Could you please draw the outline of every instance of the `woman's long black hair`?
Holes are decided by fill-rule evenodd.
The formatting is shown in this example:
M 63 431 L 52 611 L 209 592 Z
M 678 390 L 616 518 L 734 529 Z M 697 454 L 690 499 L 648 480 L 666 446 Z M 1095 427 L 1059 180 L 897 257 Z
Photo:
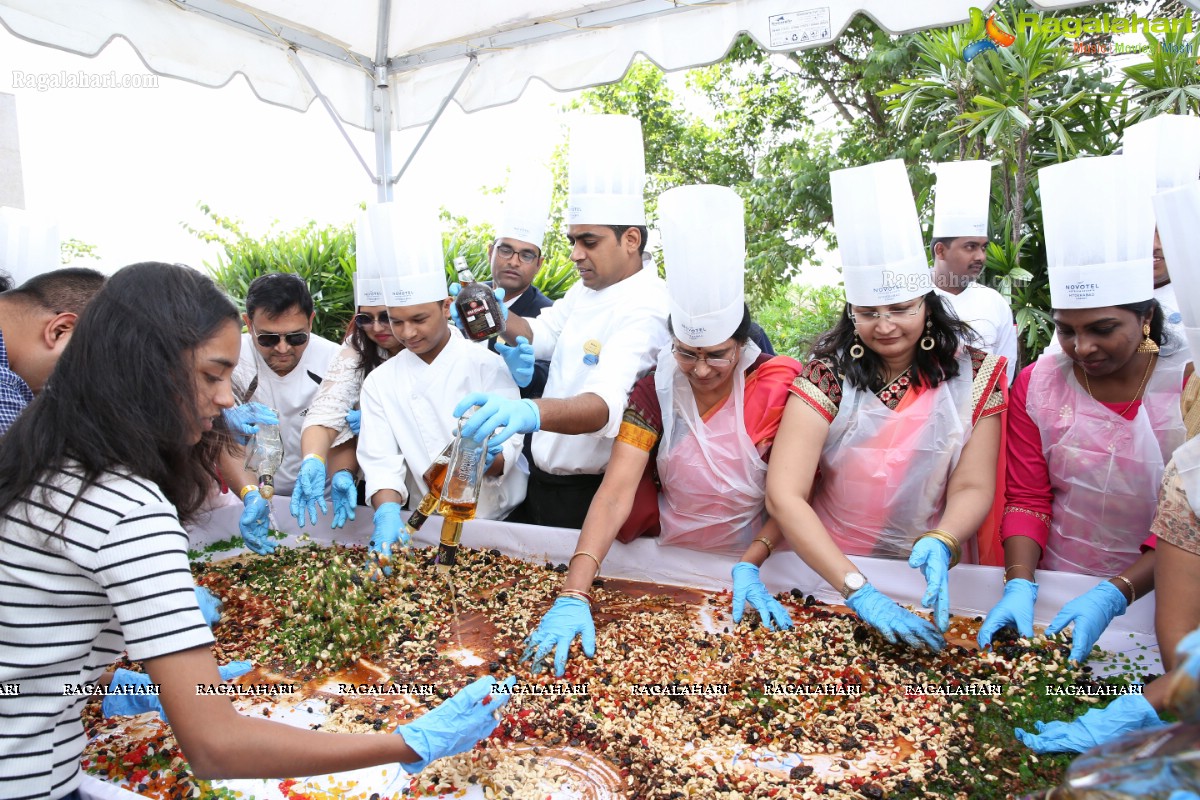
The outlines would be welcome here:
M 239 321 L 236 306 L 204 275 L 186 266 L 149 262 L 127 266 L 113 275 L 79 318 L 70 340 L 45 387 L 0 440 L 0 516 L 24 499 L 33 500 L 38 483 L 71 460 L 79 463 L 85 479 L 76 500 L 105 470 L 116 469 L 157 484 L 185 521 L 194 514 L 217 485 L 215 467 L 221 449 L 233 449 L 233 439 L 221 418 L 197 445 L 191 442 L 197 420 L 195 374 L 191 351 L 213 337 L 225 323 Z M 49 499 L 50 490 L 43 488 L 42 497 Z
M 970 341 L 970 328 L 956 316 L 942 297 L 931 291 L 923 297 L 931 325 L 929 331 L 936 344 L 928 352 L 917 346 L 911 374 L 914 380 L 930 388 L 936 387 L 940 382 L 957 376 L 959 370 L 956 354 L 961 343 Z M 851 357 L 849 352 L 856 340 L 854 324 L 850 318 L 848 305 L 836 326 L 820 336 L 812 348 L 811 355 L 829 360 L 838 372 L 857 388 L 875 392 L 882 389 L 887 376 L 883 359 L 865 345 L 863 357 L 856 359 Z
M 353 317 L 348 324 L 346 331 L 346 337 L 349 341 L 351 346 L 359 355 L 359 368 L 364 379 L 376 368 L 384 362 L 384 358 L 380 352 L 381 348 L 367 336 L 366 332 L 359 327 Z

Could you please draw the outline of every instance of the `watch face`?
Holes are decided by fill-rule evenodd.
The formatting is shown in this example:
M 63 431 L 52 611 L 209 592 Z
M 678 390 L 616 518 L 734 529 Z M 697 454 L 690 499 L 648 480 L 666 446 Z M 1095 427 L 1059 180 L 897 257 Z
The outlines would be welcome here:
M 846 587 L 852 591 L 862 588 L 866 581 L 864 576 L 860 573 L 852 573 L 847 575 L 844 582 Z

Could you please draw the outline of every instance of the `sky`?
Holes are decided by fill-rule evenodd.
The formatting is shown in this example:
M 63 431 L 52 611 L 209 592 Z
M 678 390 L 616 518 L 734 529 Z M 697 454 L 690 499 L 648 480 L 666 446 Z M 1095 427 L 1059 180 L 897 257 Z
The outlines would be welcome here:
M 16 95 L 26 210 L 58 220 L 61 239 L 75 238 L 97 247 L 102 261 L 85 263 L 108 271 L 146 259 L 200 265 L 215 261 L 218 250 L 184 230 L 182 223 L 205 228 L 207 221 L 197 204 L 203 202 L 220 215 L 242 219 L 249 234 L 262 235 L 276 219 L 284 231 L 313 219 L 325 225 L 352 221 L 361 203 L 376 200 L 376 189 L 327 113 L 316 103 L 305 114 L 258 101 L 241 76 L 219 90 L 165 77 L 158 78 L 158 88 L 47 89 L 17 87 L 22 74 L 72 72 L 151 75 L 126 42 L 117 39 L 93 59 L 22 41 L 0 27 L 0 91 Z M 565 135 L 557 107 L 571 98 L 535 82 L 518 103 L 467 115 L 452 102 L 396 190 L 425 196 L 432 203 L 482 223 L 498 212 L 498 198 L 480 190 L 503 183 L 509 168 L 546 159 Z M 395 170 L 399 168 L 422 132 L 417 129 L 392 134 Z M 372 134 L 346 127 L 368 164 L 375 163 Z

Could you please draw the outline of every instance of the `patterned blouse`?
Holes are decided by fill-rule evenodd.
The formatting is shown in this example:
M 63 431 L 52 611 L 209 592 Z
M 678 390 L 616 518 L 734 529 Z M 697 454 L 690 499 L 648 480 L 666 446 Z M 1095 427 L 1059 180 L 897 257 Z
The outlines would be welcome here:
M 1007 362 L 1004 358 L 970 347 L 965 347 L 971 358 L 973 403 L 972 426 L 985 417 L 1001 413 L 1007 409 L 1007 402 L 1003 391 Z M 791 392 L 802 399 L 831 423 L 836 416 L 841 402 L 844 377 L 828 359 L 814 358 L 807 363 L 791 385 Z M 894 410 L 912 388 L 913 383 L 906 371 L 876 394 L 887 407 Z

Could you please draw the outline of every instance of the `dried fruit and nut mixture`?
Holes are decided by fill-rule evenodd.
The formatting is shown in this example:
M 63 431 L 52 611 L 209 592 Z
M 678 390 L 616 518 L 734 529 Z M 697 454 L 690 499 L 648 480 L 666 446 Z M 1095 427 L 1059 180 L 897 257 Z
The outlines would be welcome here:
M 825 606 L 797 592 L 780 596 L 797 624 L 791 632 L 766 631 L 750 609 L 739 627 L 729 620 L 730 594 L 609 579 L 595 581 L 597 656 L 587 660 L 575 644 L 563 679 L 520 662 L 524 640 L 553 601 L 566 566 L 523 562 L 494 551 L 462 550 L 450 584 L 432 567 L 432 549 L 392 561 L 393 575 L 373 582 L 363 547 L 277 549 L 276 555 L 194 565 L 195 579 L 225 601 L 214 650 L 219 663 L 247 659 L 257 667 L 238 684 L 291 683 L 299 687 L 294 697 L 253 699 L 268 715 L 284 701 L 320 706 L 311 728 L 355 732 L 392 731 L 485 673 L 520 681 L 494 736 L 469 753 L 435 762 L 408 783 L 416 795 L 458 794 L 476 784 L 488 798 L 541 798 L 564 788 L 583 798 L 822 798 L 1011 797 L 1058 782 L 1068 757 L 1036 757 L 1012 738 L 1012 728 L 1040 719 L 1072 719 L 1099 698 L 1049 695 L 1045 687 L 1095 684 L 1089 668 L 1069 665 L 1066 642 L 999 637 L 995 650 L 979 654 L 972 645 L 980 620 L 953 617 L 944 652 L 927 654 L 888 644 L 845 608 Z M 153 797 L 206 797 L 188 772 L 166 728 L 150 737 L 158 775 L 171 774 L 166 787 L 136 779 L 155 772 L 142 760 L 124 782 Z M 88 752 L 89 770 L 121 780 L 118 753 L 99 734 Z M 333 688 L 338 682 L 355 685 L 353 694 Z M 91 730 L 102 735 L 107 724 L 99 720 Z

